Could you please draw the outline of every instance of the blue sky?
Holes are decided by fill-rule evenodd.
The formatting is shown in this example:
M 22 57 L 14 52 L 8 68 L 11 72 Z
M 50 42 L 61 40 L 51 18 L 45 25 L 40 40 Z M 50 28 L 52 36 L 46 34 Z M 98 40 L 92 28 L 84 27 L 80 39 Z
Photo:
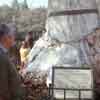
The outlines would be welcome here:
M 29 7 L 33 8 L 33 7 L 46 6 L 46 8 L 48 4 L 48 0 L 27 0 Z M 0 5 L 2 5 L 6 4 L 11 5 L 11 2 L 14 0 L 0 0 Z M 17 1 L 22 2 L 24 0 L 19 0 Z

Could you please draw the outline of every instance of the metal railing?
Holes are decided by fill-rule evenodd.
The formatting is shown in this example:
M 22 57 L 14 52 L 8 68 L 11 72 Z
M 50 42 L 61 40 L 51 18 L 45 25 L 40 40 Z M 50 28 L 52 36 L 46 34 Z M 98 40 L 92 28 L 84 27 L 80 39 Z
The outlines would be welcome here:
M 50 85 L 49 90 L 49 97 L 52 97 L 47 100 L 57 100 L 59 99 L 55 99 L 54 92 L 56 90 L 62 90 L 64 95 L 63 94 L 64 97 L 60 100 L 94 100 L 94 85 L 93 87 L 89 89 L 85 89 L 81 88 L 81 89 L 76 88 L 72 89 L 74 88 L 58 88 L 60 87 L 55 88 L 54 84 L 55 85 L 54 81 L 55 79 L 55 71 L 58 69 L 71 70 L 91 70 L 92 73 L 91 74 L 93 79 L 93 72 L 91 68 L 86 68 L 82 67 L 84 68 L 78 67 L 60 67 L 54 66 L 52 69 L 52 85 Z M 78 92 L 78 98 L 66 98 L 67 91 L 74 91 Z M 90 91 L 92 92 L 92 97 L 90 98 L 82 98 L 81 96 L 83 91 L 87 91 L 85 92 Z M 91 81 L 91 83 L 92 83 L 92 82 Z

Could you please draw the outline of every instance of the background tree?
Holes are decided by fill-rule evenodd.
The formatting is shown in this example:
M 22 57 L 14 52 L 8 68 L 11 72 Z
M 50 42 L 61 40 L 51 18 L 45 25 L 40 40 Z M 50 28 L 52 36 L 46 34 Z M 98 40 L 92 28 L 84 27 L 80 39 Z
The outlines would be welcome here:
M 22 6 L 23 9 L 28 9 L 28 7 L 27 0 L 24 0 Z
M 18 0 L 13 0 L 12 4 L 12 8 L 16 10 L 19 10 L 19 5 Z
M 37 35 L 38 35 L 42 33 L 41 31 L 45 28 L 45 24 L 47 16 L 47 8 L 37 8 L 31 9 L 28 7 L 27 0 L 23 0 L 25 1 L 23 3 L 19 3 L 18 0 L 13 0 L 12 5 L 10 8 L 8 5 L 6 5 L 0 6 L 0 23 L 7 23 L 11 22 L 10 23 L 12 22 L 16 24 L 18 31 L 18 37 L 23 37 L 26 35 L 24 34 L 30 31 L 33 31 L 35 37 L 37 33 Z

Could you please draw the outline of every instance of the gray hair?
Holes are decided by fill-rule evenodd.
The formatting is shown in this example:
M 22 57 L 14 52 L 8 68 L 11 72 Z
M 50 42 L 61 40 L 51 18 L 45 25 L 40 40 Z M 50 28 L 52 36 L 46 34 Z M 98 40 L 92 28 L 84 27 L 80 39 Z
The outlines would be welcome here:
M 0 24 L 0 37 L 1 37 L 9 33 L 10 31 L 9 27 L 5 24 Z
M 12 35 L 15 35 L 16 33 L 16 28 L 14 24 L 0 24 L 0 38 L 5 35 L 10 35 L 8 34 Z

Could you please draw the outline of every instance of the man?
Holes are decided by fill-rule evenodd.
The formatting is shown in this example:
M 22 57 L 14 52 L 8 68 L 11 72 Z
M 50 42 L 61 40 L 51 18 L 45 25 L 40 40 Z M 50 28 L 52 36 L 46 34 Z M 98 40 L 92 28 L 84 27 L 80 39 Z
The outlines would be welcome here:
M 96 54 L 94 60 L 95 58 L 96 63 L 94 67 L 94 81 L 95 95 L 95 100 L 100 100 L 100 54 Z
M 26 35 L 25 40 L 28 44 L 28 45 L 32 50 L 33 44 L 33 39 L 34 41 L 33 36 L 33 32 L 31 31 Z
M 16 70 L 16 67 L 11 63 L 9 58 L 7 54 L 9 52 L 7 52 L 10 47 L 14 45 L 15 41 L 15 30 L 13 26 L 12 28 L 11 24 L 8 25 L 4 24 L 0 24 L 0 100 L 21 100 L 22 98 L 22 93 L 21 82 L 20 77 Z

